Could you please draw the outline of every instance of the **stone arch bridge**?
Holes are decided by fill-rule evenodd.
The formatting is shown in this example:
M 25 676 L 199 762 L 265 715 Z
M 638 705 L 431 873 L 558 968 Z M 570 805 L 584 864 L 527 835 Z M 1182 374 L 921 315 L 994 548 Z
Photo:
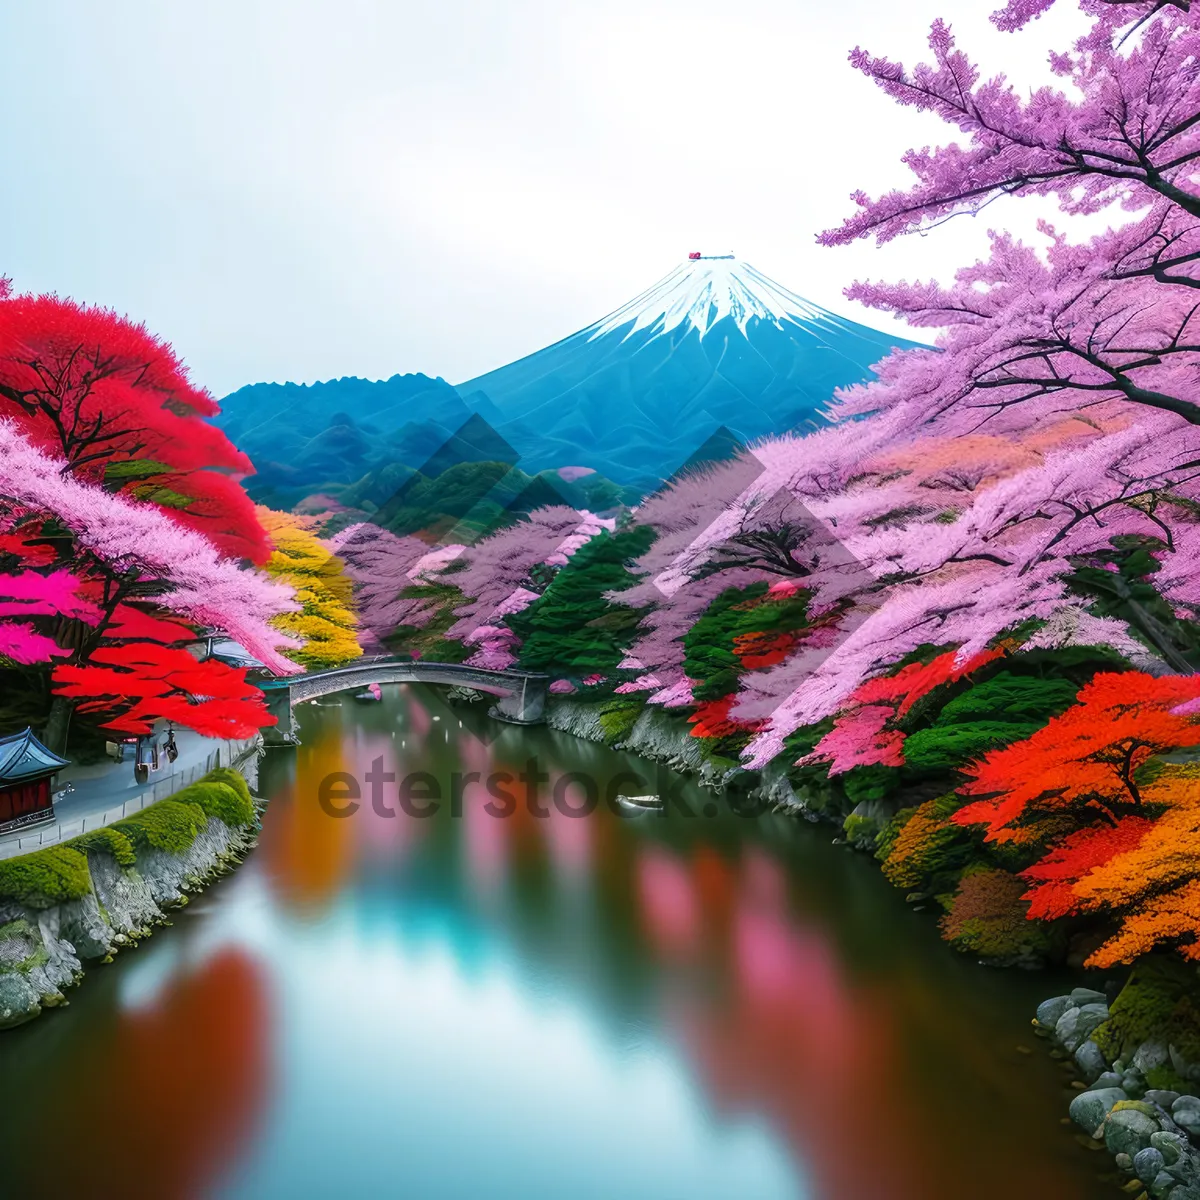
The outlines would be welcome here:
M 373 684 L 416 682 L 469 688 L 497 697 L 489 712 L 492 717 L 509 723 L 526 725 L 541 724 L 544 720 L 549 677 L 543 674 L 511 670 L 490 670 L 462 665 L 393 658 L 372 658 L 343 667 L 291 676 L 257 680 L 257 685 L 264 693 L 268 709 L 277 719 L 277 724 L 262 729 L 266 745 L 296 745 L 298 741 L 293 714 L 294 706 L 300 702 L 348 690 L 359 690 Z

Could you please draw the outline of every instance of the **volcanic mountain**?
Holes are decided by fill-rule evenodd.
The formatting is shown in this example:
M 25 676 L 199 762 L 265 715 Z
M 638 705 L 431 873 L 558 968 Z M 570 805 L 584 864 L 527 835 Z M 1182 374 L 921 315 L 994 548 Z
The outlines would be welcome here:
M 870 368 L 893 348 L 915 345 L 837 316 L 800 297 L 733 256 L 692 256 L 632 301 L 568 338 L 458 386 L 422 375 L 397 376 L 378 383 L 350 377 L 316 385 L 253 384 L 225 397 L 219 422 L 257 464 L 260 488 L 312 490 L 330 483 L 348 484 L 393 463 L 418 468 L 469 420 L 484 420 L 512 450 L 506 457 L 530 475 L 550 469 L 583 466 L 639 491 L 656 484 L 711 445 L 817 426 L 835 388 L 869 378 Z
M 641 295 L 592 325 L 536 353 L 456 387 L 468 405 L 482 415 L 536 467 L 581 462 L 624 484 L 667 477 L 721 426 L 745 440 L 769 434 L 815 427 L 835 388 L 869 378 L 870 368 L 893 348 L 916 345 L 836 316 L 779 285 L 750 265 L 731 256 L 691 257 Z

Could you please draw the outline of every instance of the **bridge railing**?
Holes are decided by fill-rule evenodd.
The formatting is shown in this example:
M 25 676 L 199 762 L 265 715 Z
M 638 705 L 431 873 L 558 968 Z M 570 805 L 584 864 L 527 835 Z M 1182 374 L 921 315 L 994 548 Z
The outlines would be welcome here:
M 377 655 L 358 658 L 342 666 L 292 675 L 256 680 L 256 686 L 266 691 L 287 688 L 302 681 L 327 678 L 352 677 L 358 672 L 391 665 L 408 668 L 417 674 L 425 670 L 448 673 L 452 675 L 473 676 L 489 679 L 527 682 L 550 679 L 548 675 L 516 668 L 499 670 L 473 666 L 462 663 L 447 663 L 389 655 Z

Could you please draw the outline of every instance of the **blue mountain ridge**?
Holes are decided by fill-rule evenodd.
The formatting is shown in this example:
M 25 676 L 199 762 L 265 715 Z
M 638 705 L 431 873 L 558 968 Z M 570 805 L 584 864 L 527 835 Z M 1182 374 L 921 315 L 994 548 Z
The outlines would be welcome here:
M 418 467 L 473 413 L 487 421 L 519 454 L 519 467 L 529 473 L 566 466 L 587 466 L 622 484 L 648 488 L 668 477 L 719 428 L 747 441 L 770 434 L 817 428 L 835 389 L 870 378 L 870 368 L 892 349 L 918 345 L 844 319 L 800 298 L 734 258 L 690 259 L 623 308 L 565 339 L 455 387 L 442 379 L 413 374 L 376 382 L 351 377 L 312 385 L 254 383 L 224 398 L 219 423 L 256 464 L 264 484 L 318 487 L 327 482 L 349 482 L 387 461 Z

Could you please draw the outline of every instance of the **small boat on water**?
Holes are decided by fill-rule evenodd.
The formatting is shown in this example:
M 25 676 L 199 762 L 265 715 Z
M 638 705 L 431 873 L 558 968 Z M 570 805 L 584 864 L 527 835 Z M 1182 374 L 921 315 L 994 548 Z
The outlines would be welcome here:
M 377 683 L 371 683 L 363 690 L 354 694 L 353 698 L 356 702 L 365 703 L 378 702 L 382 700 L 381 686 Z
M 654 812 L 662 812 L 664 803 L 658 795 L 650 795 L 634 796 L 618 795 L 615 800 L 622 811 L 632 814 L 638 814 Z

